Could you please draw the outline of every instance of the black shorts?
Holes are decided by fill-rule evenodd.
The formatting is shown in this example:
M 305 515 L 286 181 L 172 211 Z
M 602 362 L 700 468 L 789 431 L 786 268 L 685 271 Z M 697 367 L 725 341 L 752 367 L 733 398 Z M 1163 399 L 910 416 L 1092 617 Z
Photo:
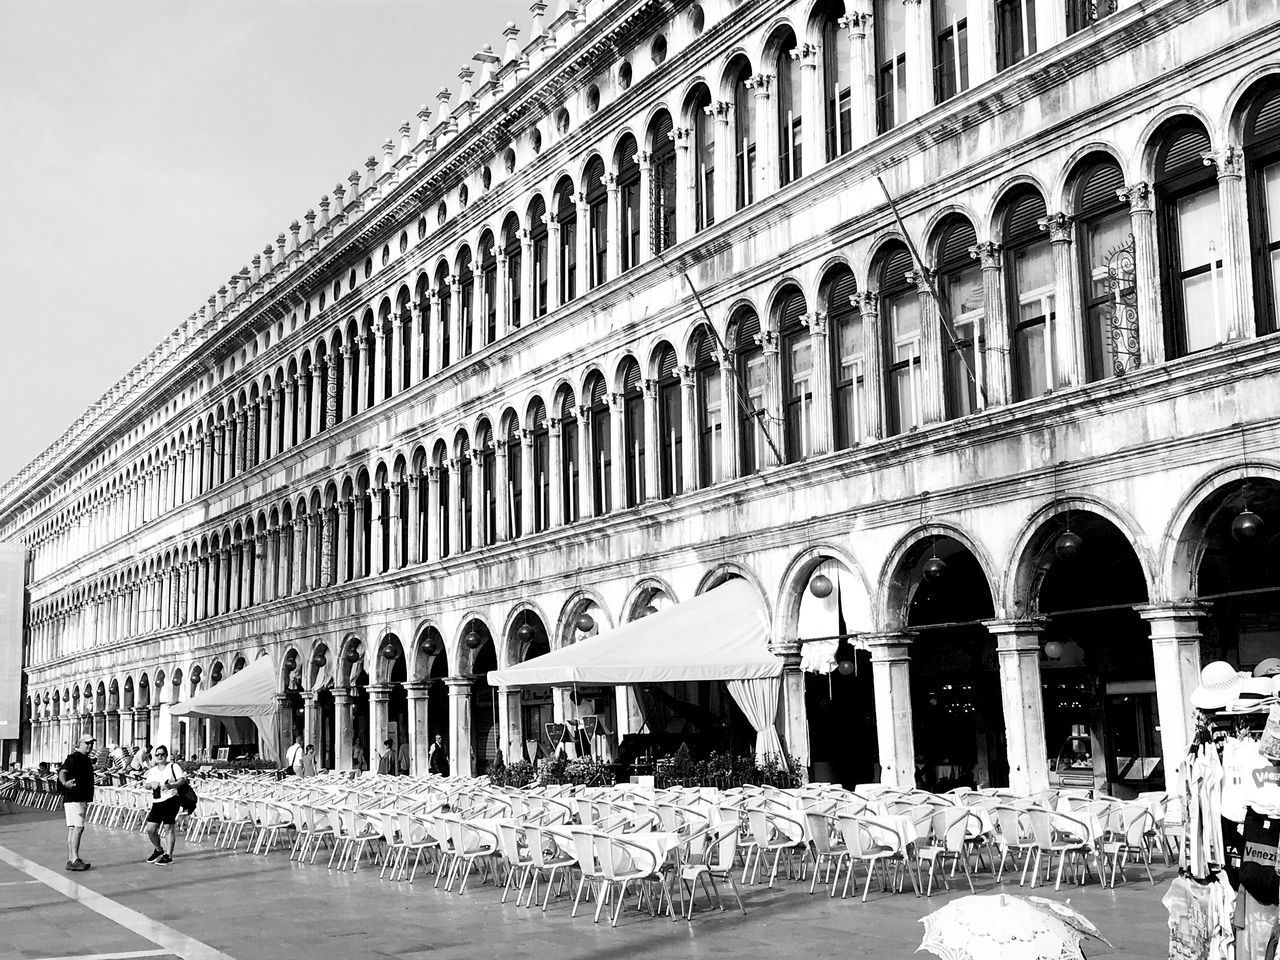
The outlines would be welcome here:
M 161 824 L 174 825 L 180 809 L 179 798 L 176 796 L 166 800 L 153 802 L 145 822 Z

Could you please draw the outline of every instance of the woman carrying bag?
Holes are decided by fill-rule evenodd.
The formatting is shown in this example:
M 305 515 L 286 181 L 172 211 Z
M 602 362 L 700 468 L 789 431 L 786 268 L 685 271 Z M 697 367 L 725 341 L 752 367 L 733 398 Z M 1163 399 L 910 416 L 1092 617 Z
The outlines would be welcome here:
M 153 802 L 146 819 L 146 833 L 154 848 L 146 862 L 164 865 L 171 864 L 176 837 L 174 825 L 180 809 L 179 788 L 186 786 L 188 782 L 181 767 L 169 761 L 167 747 L 157 746 L 153 753 L 153 764 L 147 772 L 145 782 L 152 792 Z M 167 849 L 160 844 L 160 829 L 163 824 L 168 828 L 165 834 Z

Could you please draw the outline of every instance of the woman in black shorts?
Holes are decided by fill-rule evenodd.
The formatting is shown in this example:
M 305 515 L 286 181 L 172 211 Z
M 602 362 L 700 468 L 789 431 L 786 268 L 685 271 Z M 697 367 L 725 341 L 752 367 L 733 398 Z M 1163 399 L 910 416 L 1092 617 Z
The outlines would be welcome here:
M 146 862 L 167 865 L 171 863 L 176 838 L 174 826 L 179 810 L 178 788 L 187 782 L 181 767 L 169 761 L 167 747 L 157 746 L 153 753 L 153 763 L 146 775 L 145 784 L 152 792 L 153 803 L 146 819 L 146 833 L 153 846 L 153 851 Z M 165 838 L 167 849 L 161 845 L 160 830 L 162 825 L 166 826 Z

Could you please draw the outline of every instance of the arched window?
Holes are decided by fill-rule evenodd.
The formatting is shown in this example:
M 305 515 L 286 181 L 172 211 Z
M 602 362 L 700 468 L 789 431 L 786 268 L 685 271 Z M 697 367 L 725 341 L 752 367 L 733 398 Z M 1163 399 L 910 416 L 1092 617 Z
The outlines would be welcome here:
M 1249 217 L 1257 325 L 1257 334 L 1264 335 L 1280 329 L 1280 83 L 1273 76 L 1251 100 L 1244 116 L 1243 137 L 1246 165 Z
M 823 96 L 825 112 L 827 157 L 829 161 L 852 150 L 852 130 L 851 55 L 848 29 L 841 26 L 839 21 L 845 14 L 844 4 L 839 0 L 824 0 L 819 9 L 822 20 L 823 53 Z
M 400 320 L 398 335 L 400 339 L 398 355 L 400 365 L 393 380 L 393 391 L 398 392 L 412 385 L 412 352 L 414 348 L 413 339 L 412 311 L 410 305 L 410 297 L 407 289 L 402 288 L 397 304 L 396 312 Z M 325 357 L 325 379 L 334 376 L 335 371 L 328 357 Z
M 701 230 L 715 223 L 714 197 L 715 155 L 715 123 L 710 92 L 706 86 L 699 85 L 690 98 L 690 122 L 693 132 L 694 190 L 695 212 L 695 230 Z
M 837 449 L 847 449 L 859 443 L 865 435 L 865 348 L 861 314 L 854 302 L 857 292 L 856 282 L 851 271 L 845 267 L 838 267 L 829 274 L 823 288 L 828 324 L 828 341 L 831 346 L 835 411 L 835 443 Z
M 1055 313 L 1055 279 L 1050 242 L 1037 223 L 1045 216 L 1045 205 L 1040 195 L 1033 190 L 1025 189 L 1017 192 L 1006 201 L 1001 234 L 1004 251 L 1008 306 L 1012 335 L 1014 394 L 1016 401 L 1042 396 L 1052 385 L 1052 342 L 1051 331 Z
M 512 329 L 517 329 L 521 326 L 522 287 L 522 246 L 519 223 L 514 214 L 510 215 L 505 222 L 503 230 L 503 252 L 506 258 L 506 287 L 504 294 L 507 299 L 507 326 Z
M 480 243 L 482 315 L 484 322 L 484 344 L 490 344 L 496 339 L 497 325 L 497 260 L 494 249 L 494 239 L 492 233 L 486 233 Z
M 640 367 L 635 358 L 629 358 L 622 366 L 623 441 L 625 472 L 625 506 L 634 507 L 645 499 L 645 445 L 644 400 Z
M 585 388 L 588 411 L 588 422 L 585 426 L 589 431 L 590 439 L 592 488 L 595 517 L 609 513 L 612 503 L 612 453 L 611 438 L 612 434 L 611 411 L 607 389 L 603 378 L 598 372 L 592 375 Z
M 433 321 L 429 291 L 430 287 L 427 276 L 423 275 L 419 279 L 417 286 L 416 297 L 420 314 L 420 339 L 416 347 L 420 352 L 420 369 L 423 380 L 430 374 L 431 337 L 430 333 Z M 342 381 L 339 377 L 338 384 L 340 394 L 342 389 Z M 338 407 L 341 411 L 343 404 L 340 396 Z
M 491 428 L 488 422 L 482 422 L 477 432 L 477 446 L 479 455 L 476 459 L 480 475 L 480 545 L 491 545 L 496 542 L 497 524 L 496 504 L 497 498 L 497 464 L 496 451 Z
M 466 552 L 473 548 L 473 468 L 469 438 L 463 433 L 457 444 L 456 466 L 458 475 L 459 542 L 458 546 L 459 552 Z
M 942 225 L 936 251 L 937 288 L 954 336 L 942 331 L 944 394 L 947 418 L 953 419 L 969 415 L 978 409 L 978 384 L 981 379 L 981 350 L 976 348 L 981 335 L 984 305 L 984 288 L 980 264 L 968 252 L 977 242 L 973 226 L 967 219 L 955 216 Z
M 660 497 L 667 498 L 683 492 L 684 485 L 682 458 L 683 452 L 682 385 L 677 369 L 677 357 L 673 348 L 668 344 L 663 346 L 657 360 L 658 428 L 660 459 L 658 472 Z
M 542 198 L 538 197 L 531 203 L 529 211 L 529 227 L 532 252 L 530 268 L 532 272 L 534 302 L 530 313 L 534 319 L 542 317 L 547 313 L 548 301 L 548 240 L 549 233 L 546 221 L 546 209 Z
M 756 139 L 754 125 L 754 112 L 753 91 L 746 85 L 750 75 L 750 63 L 743 62 L 740 66 L 733 85 L 736 204 L 736 209 L 741 209 L 754 201 L 754 185 L 756 161 Z
M 511 538 L 519 537 L 523 533 L 522 514 L 524 493 L 523 486 L 523 451 L 519 419 L 513 414 L 507 417 L 505 432 L 506 475 L 502 482 L 506 483 L 507 523 Z
M 676 213 L 677 184 L 676 179 L 676 157 L 672 133 L 673 125 L 670 115 L 664 111 L 655 120 L 651 129 L 651 187 L 652 207 L 650 212 L 652 228 L 652 241 L 655 252 L 662 252 L 677 242 Z
M 559 409 L 560 425 L 561 490 L 556 493 L 561 497 L 562 514 L 568 524 L 581 518 L 579 498 L 579 426 L 573 392 L 566 389 L 561 398 Z
M 1136 334 L 1134 247 L 1129 210 L 1117 193 L 1125 184 L 1119 164 L 1108 156 L 1102 155 L 1086 160 L 1075 181 L 1074 207 L 1085 323 L 1086 375 L 1091 382 L 1135 369 L 1137 360 L 1136 340 L 1130 337 L 1126 327 Z
M 629 270 L 640 262 L 640 185 L 641 175 L 637 157 L 636 141 L 628 135 L 619 146 L 617 153 L 620 216 L 619 233 L 621 270 Z
M 777 96 L 776 100 L 779 141 L 778 149 L 780 178 L 780 184 L 784 186 L 803 175 L 802 158 L 802 117 L 801 68 L 798 58 L 794 56 L 796 49 L 795 35 L 788 31 L 780 41 L 776 58 Z
M 1222 216 L 1215 168 L 1204 164 L 1200 156 L 1212 148 L 1203 126 L 1189 117 L 1172 122 L 1166 129 L 1155 156 L 1155 179 L 1165 320 L 1166 354 L 1169 358 L 1183 356 L 1221 342 L 1227 338 L 1226 286 L 1223 271 Z
M 559 302 L 563 304 L 571 301 L 577 296 L 577 209 L 573 194 L 573 184 L 565 177 L 557 188 L 556 195 L 556 214 L 559 225 L 559 273 L 558 284 Z
M 907 75 L 906 60 L 907 34 L 905 5 L 897 0 L 874 0 L 872 21 L 875 46 L 877 131 L 883 133 L 904 121 L 907 99 Z
M 446 265 L 442 263 L 438 268 L 436 274 L 436 289 L 439 306 L 437 322 L 441 347 L 441 367 L 447 366 L 452 362 L 451 343 L 451 324 L 452 295 L 450 279 Z
M 608 192 L 604 182 L 605 172 L 603 163 L 598 156 L 588 164 L 583 181 L 583 191 L 588 210 L 588 248 L 587 281 L 588 289 L 593 289 L 606 281 L 607 275 L 608 233 L 607 204 Z
M 474 347 L 474 317 L 475 283 L 471 250 L 468 246 L 464 246 L 459 254 L 457 262 L 458 294 L 459 301 L 457 306 L 459 335 L 461 340 L 459 347 L 459 357 L 466 357 L 472 354 Z
M 888 430 L 891 435 L 902 433 L 923 424 L 923 390 L 921 364 L 921 311 L 919 293 L 907 276 L 913 264 L 905 245 L 894 241 L 882 254 L 878 275 L 881 315 L 885 339 L 884 348 L 886 356 Z
M 967 0 L 932 0 L 933 29 L 934 33 L 935 101 L 940 103 L 967 89 L 969 85 L 967 14 Z
M 535 531 L 540 532 L 548 528 L 550 508 L 550 436 L 546 410 L 541 400 L 535 400 L 528 411 L 528 427 L 532 432 L 531 454 L 533 459 L 532 472 L 534 488 L 530 493 L 534 498 L 533 518 Z
M 751 310 L 745 307 L 735 319 L 730 334 L 738 383 L 745 392 L 743 407 L 738 411 L 739 471 L 744 476 L 757 472 L 762 461 L 762 454 L 767 448 L 761 420 L 765 410 L 765 391 L 767 379 L 766 361 L 762 345 L 757 339 L 760 333 L 759 317 Z
M 786 461 L 792 464 L 807 457 L 813 448 L 812 422 L 814 415 L 812 386 L 813 382 L 813 358 L 811 336 L 803 321 L 807 310 L 806 302 L 801 292 L 793 288 L 785 294 L 779 305 L 777 315 L 781 357 L 785 431 L 784 442 Z

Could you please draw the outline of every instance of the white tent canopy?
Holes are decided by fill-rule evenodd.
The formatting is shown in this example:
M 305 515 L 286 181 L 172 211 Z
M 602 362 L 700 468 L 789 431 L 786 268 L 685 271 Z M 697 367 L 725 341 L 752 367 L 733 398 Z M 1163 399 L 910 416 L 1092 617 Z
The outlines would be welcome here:
M 219 719 L 245 717 L 252 719 L 259 731 L 259 748 L 263 756 L 278 760 L 278 708 L 275 701 L 276 688 L 274 667 L 270 658 L 263 656 L 217 685 L 201 691 L 189 699 L 173 704 L 170 708 L 170 716 Z
M 768 648 L 770 632 L 768 613 L 755 588 L 744 580 L 730 580 L 706 593 L 627 624 L 506 669 L 489 672 L 489 683 L 495 687 L 588 684 L 610 685 L 719 680 L 728 681 L 728 690 L 757 731 L 757 753 L 780 754 L 783 750 L 775 728 L 783 664 Z
M 609 685 L 710 680 L 747 680 L 781 676 L 781 661 L 768 649 L 769 627 L 767 612 L 754 587 L 742 580 L 731 580 L 695 598 L 509 668 L 490 672 L 489 683 L 496 687 L 587 684 Z

